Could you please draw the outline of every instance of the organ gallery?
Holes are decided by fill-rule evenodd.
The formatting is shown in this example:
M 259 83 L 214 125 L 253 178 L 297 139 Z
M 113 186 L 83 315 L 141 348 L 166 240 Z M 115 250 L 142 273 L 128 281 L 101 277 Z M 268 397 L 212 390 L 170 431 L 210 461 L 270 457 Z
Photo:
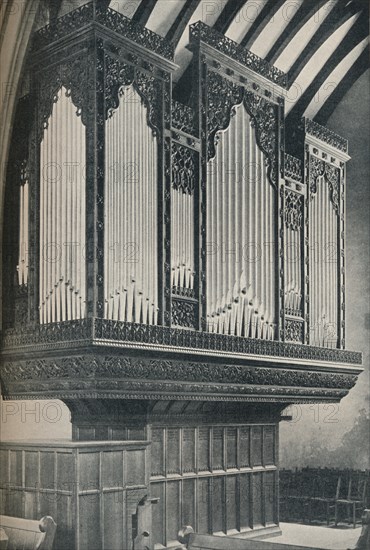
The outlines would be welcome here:
M 74 440 L 65 442 L 7 444 L 2 452 L 9 477 L 3 483 L 3 513 L 24 517 L 51 515 L 58 525 L 57 537 L 78 549 L 143 548 L 137 521 L 139 505 L 148 500 L 146 545 L 158 549 L 174 545 L 181 525 L 192 525 L 197 532 L 253 537 L 279 532 L 278 492 L 278 433 L 282 412 L 289 404 L 337 403 L 349 392 L 361 371 L 361 354 L 345 349 L 345 194 L 348 141 L 307 118 L 299 121 L 294 128 L 286 124 L 284 110 L 286 74 L 200 21 L 189 26 L 189 48 L 192 53 L 191 93 L 186 104 L 173 98 L 172 76 L 176 68 L 172 43 L 111 9 L 91 2 L 35 32 L 28 58 L 27 92 L 19 99 L 14 127 L 5 195 L 3 332 L 2 337 L 2 391 L 5 399 L 61 399 L 70 409 Z M 7 494 L 6 484 L 12 483 L 12 495 Z

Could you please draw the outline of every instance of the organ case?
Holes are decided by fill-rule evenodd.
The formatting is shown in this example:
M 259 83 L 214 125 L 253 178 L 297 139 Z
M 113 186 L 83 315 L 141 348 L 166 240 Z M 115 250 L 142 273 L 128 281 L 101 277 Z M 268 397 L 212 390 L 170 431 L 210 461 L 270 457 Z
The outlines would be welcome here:
M 193 54 L 193 90 L 188 104 L 174 100 L 172 86 L 174 47 L 164 39 L 99 3 L 92 1 L 36 33 L 30 58 L 31 88 L 27 103 L 33 106 L 27 129 L 15 124 L 14 144 L 21 134 L 26 147 L 14 147 L 8 172 L 4 267 L 7 274 L 5 283 L 2 388 L 5 398 L 62 398 L 72 412 L 73 439 L 86 441 L 123 439 L 148 441 L 148 459 L 127 463 L 127 482 L 139 471 L 143 491 L 161 499 L 152 513 L 158 547 L 172 545 L 182 521 L 193 523 L 198 531 L 250 535 L 278 530 L 278 421 L 287 403 L 337 402 L 349 392 L 361 370 L 361 355 L 344 349 L 344 186 L 347 145 L 343 139 L 305 119 L 292 149 L 283 114 L 286 75 L 201 22 L 191 26 L 189 47 Z M 328 242 L 336 255 L 334 264 L 323 261 Z M 133 495 L 126 521 L 129 526 L 138 503 Z M 57 261 L 44 262 L 46 252 L 57 253 Z M 100 525 L 98 507 L 94 507 L 94 525 Z M 76 542 L 76 548 L 88 548 L 88 539 Z M 116 541 L 123 535 L 115 530 Z

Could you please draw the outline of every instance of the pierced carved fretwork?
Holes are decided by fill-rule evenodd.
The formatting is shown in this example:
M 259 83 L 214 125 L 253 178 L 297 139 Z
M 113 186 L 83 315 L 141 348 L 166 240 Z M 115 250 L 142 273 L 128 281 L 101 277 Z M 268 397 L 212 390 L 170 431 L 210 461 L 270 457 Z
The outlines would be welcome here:
M 131 19 L 112 9 L 90 2 L 78 8 L 57 19 L 52 23 L 44 27 L 35 33 L 33 45 L 34 50 L 44 47 L 57 40 L 65 37 L 72 33 L 77 31 L 81 32 L 82 29 L 93 22 L 99 23 L 105 27 L 144 47 L 153 52 L 172 60 L 174 56 L 174 49 L 173 44 L 164 38 L 145 27 L 137 24 Z
M 340 174 L 340 169 L 312 155 L 310 155 L 309 162 L 309 185 L 311 200 L 317 191 L 317 181 L 318 177 L 324 176 L 329 186 L 331 200 L 334 208 L 338 213 L 339 205 L 339 196 Z
M 278 174 L 277 166 L 278 162 L 277 152 L 278 140 L 278 115 L 277 108 L 274 104 L 258 95 L 246 90 L 244 97 L 244 105 L 252 119 L 256 128 L 256 136 L 257 142 L 261 150 L 266 155 L 268 170 L 268 176 L 273 184 L 277 184 Z
M 70 97 L 76 109 L 77 115 L 81 116 L 82 124 L 86 125 L 89 109 L 91 109 L 90 103 L 92 90 L 88 83 L 96 79 L 92 79 L 95 62 L 92 56 L 86 59 L 86 54 L 81 54 L 60 65 L 56 71 L 54 67 L 45 70 L 39 75 L 38 88 L 37 92 L 39 96 L 38 106 L 39 138 L 41 141 L 43 134 L 43 129 L 48 128 L 48 121 L 52 113 L 54 105 L 58 99 L 58 93 L 63 86 L 66 89 L 65 96 Z
M 304 120 L 305 124 L 305 129 L 306 133 L 314 137 L 343 152 L 347 153 L 348 149 L 348 141 L 332 131 L 325 127 L 309 119 L 305 118 Z
M 278 174 L 277 169 L 278 116 L 277 107 L 273 103 L 258 95 L 235 84 L 221 75 L 209 70 L 207 82 L 208 106 L 207 116 L 208 130 L 208 151 L 207 160 L 211 159 L 215 156 L 218 139 L 217 132 L 225 129 L 229 126 L 234 107 L 242 102 L 251 118 L 256 130 L 256 137 L 258 145 L 261 150 L 265 155 L 268 168 L 268 175 L 271 182 L 276 184 Z
M 172 299 L 172 325 L 182 327 L 194 329 L 196 325 L 196 303 L 192 302 L 181 299 Z
M 185 194 L 193 195 L 196 182 L 196 157 L 197 155 L 195 151 L 174 142 L 172 144 L 172 184 L 173 188 Z
M 243 98 L 243 88 L 233 83 L 216 72 L 209 71 L 207 81 L 208 105 L 207 117 L 208 131 L 208 148 L 207 161 L 215 156 L 216 152 L 217 137 L 216 135 L 218 131 L 226 129 L 230 123 L 230 119 L 233 107 L 241 102 Z
M 303 181 L 303 169 L 301 160 L 289 154 L 285 153 L 284 162 L 284 174 L 286 178 L 290 178 L 300 183 L 304 182 Z
M 255 72 L 275 83 L 283 87 L 287 87 L 287 76 L 284 72 L 270 64 L 255 54 L 247 50 L 234 41 L 227 37 L 223 34 L 216 31 L 201 21 L 190 26 L 190 39 L 196 42 L 204 42 L 246 66 Z
M 303 321 L 297 320 L 285 319 L 285 340 L 289 342 L 304 343 L 304 326 Z
M 285 223 L 286 227 L 291 229 L 298 232 L 302 228 L 303 218 L 304 200 L 303 196 L 290 190 L 285 190 Z
M 113 111 L 118 107 L 120 99 L 124 92 L 123 87 L 133 84 L 136 90 L 145 103 L 147 110 L 148 123 L 156 135 L 161 128 L 162 112 L 162 97 L 163 95 L 161 82 L 153 76 L 141 71 L 122 60 L 105 55 L 105 68 L 106 72 L 105 85 L 105 117 L 111 116 Z
M 190 107 L 179 102 L 172 100 L 172 126 L 177 129 L 185 132 L 191 135 L 194 135 L 196 130 L 195 118 L 195 114 L 194 110 Z
M 47 325 L 27 325 L 21 328 L 7 330 L 3 335 L 2 346 L 8 351 L 18 351 L 21 346 L 33 350 L 40 345 L 49 349 L 66 345 L 76 341 L 92 341 L 93 337 L 102 340 L 137 343 L 142 345 L 149 344 L 189 348 L 193 350 L 208 350 L 253 355 L 258 355 L 299 359 L 309 361 L 313 360 L 362 365 L 362 354 L 354 351 L 325 348 L 314 346 L 303 346 L 276 341 L 260 340 L 205 332 L 185 330 L 156 325 L 147 325 L 114 321 L 103 319 L 85 319 Z

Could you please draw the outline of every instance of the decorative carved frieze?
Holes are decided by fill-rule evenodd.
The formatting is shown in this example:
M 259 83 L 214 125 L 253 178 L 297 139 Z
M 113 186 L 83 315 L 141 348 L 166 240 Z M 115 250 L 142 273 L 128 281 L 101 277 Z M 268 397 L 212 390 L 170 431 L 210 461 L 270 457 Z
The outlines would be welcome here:
M 218 351 L 241 354 L 286 358 L 287 362 L 291 359 L 311 360 L 327 362 L 343 363 L 362 365 L 362 354 L 358 352 L 336 349 L 311 346 L 304 346 L 276 341 L 260 340 L 220 334 L 187 330 L 155 325 L 147 325 L 106 320 L 100 319 L 89 319 L 44 325 L 27 326 L 16 330 L 12 329 L 5 332 L 3 336 L 3 349 L 17 351 L 21 345 L 33 349 L 40 345 L 50 348 L 58 348 L 64 344 L 74 342 L 98 339 L 101 344 L 105 340 L 145 345 L 145 344 L 170 346 L 176 348 L 180 347 L 195 351 L 200 350 Z
M 193 150 L 187 147 L 185 147 L 175 142 L 172 142 L 172 185 L 174 189 L 183 193 L 193 195 L 196 183 L 196 161 L 197 153 Z
M 303 183 L 303 168 L 301 160 L 285 152 L 284 159 L 284 176 L 300 183 Z
M 10 329 L 5 332 L 2 343 L 3 348 L 11 348 L 16 349 L 21 346 L 30 346 L 42 344 L 46 344 L 51 345 L 59 343 L 67 342 L 67 343 L 91 339 L 92 335 L 93 319 L 83 319 L 81 320 L 69 321 L 57 323 L 43 324 L 33 324 L 24 325 L 15 329 Z
M 339 150 L 345 153 L 349 152 L 348 151 L 348 141 L 332 131 L 325 127 L 307 118 L 304 119 L 306 133 L 318 139 Z
M 95 22 L 148 49 L 168 59 L 172 60 L 174 56 L 174 48 L 172 43 L 164 38 L 145 27 L 139 25 L 127 17 L 111 8 L 106 8 L 97 2 L 90 2 L 68 13 L 51 24 L 44 27 L 35 33 L 33 45 L 35 51 L 67 36 L 72 33 L 79 32 L 85 27 L 93 22 Z
M 304 388 L 350 389 L 355 383 L 357 378 L 354 374 L 322 373 L 314 371 L 261 367 L 247 367 L 240 365 L 232 365 L 174 361 L 169 359 L 151 359 L 123 356 L 119 354 L 106 355 L 89 354 L 63 358 L 51 359 L 38 359 L 5 363 L 2 370 L 2 378 L 5 384 L 31 380 L 43 381 L 48 380 L 67 380 L 102 379 L 111 381 L 128 379 L 191 383 L 196 382 L 200 384 L 220 384 L 233 385 L 239 392 L 243 386 L 273 386 L 279 387 Z M 260 393 L 264 393 L 264 389 L 260 388 Z M 282 392 L 277 389 L 276 393 Z
M 227 37 L 223 34 L 216 31 L 201 21 L 190 26 L 190 39 L 198 43 L 204 42 L 233 59 L 241 63 L 260 75 L 266 78 L 272 82 L 283 87 L 287 87 L 287 76 L 284 72 L 270 64 L 255 54 L 247 50 L 234 41 Z

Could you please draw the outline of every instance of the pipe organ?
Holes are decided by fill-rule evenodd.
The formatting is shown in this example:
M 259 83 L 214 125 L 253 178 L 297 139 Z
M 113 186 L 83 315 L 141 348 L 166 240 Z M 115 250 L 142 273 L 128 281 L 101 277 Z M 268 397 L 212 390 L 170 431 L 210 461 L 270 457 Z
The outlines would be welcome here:
M 207 215 L 207 238 L 209 243 L 207 259 L 207 309 L 208 331 L 213 332 L 254 338 L 274 340 L 276 331 L 275 300 L 275 255 L 276 237 L 275 233 L 276 221 L 276 189 L 271 184 L 268 178 L 265 158 L 256 141 L 255 129 L 243 105 L 238 105 L 235 109 L 228 128 L 220 134 L 215 157 L 208 162 L 207 175 L 208 186 Z
M 194 284 L 195 265 L 194 260 L 194 192 L 195 172 L 194 153 L 189 149 L 174 143 L 172 146 L 173 169 L 172 174 L 173 178 L 171 192 L 171 234 L 172 238 L 171 257 L 171 267 L 172 271 L 171 276 L 172 286 L 175 293 L 185 289 L 194 290 Z
M 8 498 L 2 499 L 6 515 L 53 515 L 62 541 L 68 540 L 71 550 L 129 548 L 144 538 L 150 549 L 174 548 L 178 529 L 185 523 L 204 533 L 241 534 L 246 537 L 279 532 L 278 501 L 278 428 L 281 413 L 289 403 L 339 402 L 348 392 L 361 372 L 361 354 L 345 349 L 345 165 L 349 159 L 346 140 L 306 118 L 295 128 L 287 127 L 284 115 L 285 74 L 201 22 L 190 26 L 189 49 L 192 53 L 192 92 L 188 104 L 175 101 L 172 78 L 175 69 L 173 44 L 96 0 L 92 1 L 35 32 L 27 64 L 31 83 L 27 99 L 20 102 L 14 130 L 6 184 L 3 263 L 4 285 L 1 388 L 5 399 L 62 399 L 71 411 L 73 439 L 65 448 L 58 443 L 38 456 L 59 483 L 67 476 L 77 491 L 59 491 L 64 505 L 41 511 L 39 493 L 50 490 L 43 485 L 8 511 Z M 17 446 L 22 471 L 29 472 L 34 450 Z M 70 498 L 79 509 L 79 522 L 70 521 Z M 12 483 L 24 493 L 24 479 L 16 471 Z M 148 521 L 142 534 L 141 511 Z
M 309 293 L 311 297 L 310 306 L 310 341 L 316 345 L 324 347 L 337 347 L 340 336 L 340 326 L 341 322 L 338 307 L 340 303 L 340 290 L 338 286 L 342 256 L 340 238 L 340 218 L 343 205 L 343 196 L 340 190 L 340 166 L 326 161 L 319 157 L 319 152 L 317 148 L 312 148 L 312 152 L 309 156 L 310 191 L 308 215 L 310 220 L 309 228 L 310 256 L 310 284 Z
M 104 268 L 105 290 L 105 318 L 115 320 L 156 325 L 158 312 L 157 265 L 157 140 L 147 122 L 147 108 L 132 85 L 121 90 L 120 104 L 117 110 L 111 113 L 106 123 L 106 134 L 105 209 L 104 216 L 107 228 L 104 246 L 106 251 Z
M 52 323 L 85 318 L 86 285 L 85 250 L 86 230 L 85 211 L 86 179 L 84 173 L 86 164 L 85 149 L 85 129 L 66 90 L 62 87 L 55 98 L 55 104 L 46 125 L 40 147 L 40 180 L 39 229 L 40 251 L 39 276 L 39 298 L 40 324 Z

